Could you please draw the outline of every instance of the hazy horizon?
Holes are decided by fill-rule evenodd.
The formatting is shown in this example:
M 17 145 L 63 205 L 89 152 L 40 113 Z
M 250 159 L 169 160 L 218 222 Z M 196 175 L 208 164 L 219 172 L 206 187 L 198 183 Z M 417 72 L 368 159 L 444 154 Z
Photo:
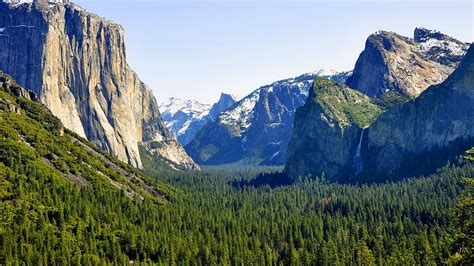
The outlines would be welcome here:
M 123 25 L 125 29 L 128 61 L 131 66 L 154 92 L 160 103 L 170 97 L 198 100 L 203 103 L 214 103 L 222 92 L 244 96 L 260 86 L 279 80 L 324 68 L 345 71 L 352 69 L 369 35 L 378 30 L 393 31 L 411 38 L 416 26 L 440 31 L 465 42 L 473 42 L 473 1 L 442 1 L 432 2 L 386 1 L 382 3 L 371 1 L 337 1 L 333 2 L 311 1 L 178 1 L 136 0 L 132 6 L 129 1 L 92 1 L 79 0 L 74 2 L 94 13 Z

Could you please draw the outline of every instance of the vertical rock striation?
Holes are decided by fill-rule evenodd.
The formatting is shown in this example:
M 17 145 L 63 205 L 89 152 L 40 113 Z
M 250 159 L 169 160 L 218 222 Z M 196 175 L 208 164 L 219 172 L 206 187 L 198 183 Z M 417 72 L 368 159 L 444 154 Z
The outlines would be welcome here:
M 106 151 L 114 155 L 119 159 L 137 167 L 142 166 L 138 148 L 139 143 L 160 142 L 164 152 L 154 151 L 158 156 L 162 156 L 178 164 L 193 168 L 194 164 L 181 147 L 165 127 L 160 115 L 156 101 L 151 91 L 128 66 L 126 58 L 123 28 L 119 25 L 90 13 L 71 3 L 49 3 L 45 1 L 33 1 L 33 3 L 17 4 L 0 3 L 0 68 L 14 77 L 20 85 L 34 91 L 45 105 L 59 118 L 67 128 L 90 140 Z M 175 154 L 170 155 L 168 150 L 173 150 Z

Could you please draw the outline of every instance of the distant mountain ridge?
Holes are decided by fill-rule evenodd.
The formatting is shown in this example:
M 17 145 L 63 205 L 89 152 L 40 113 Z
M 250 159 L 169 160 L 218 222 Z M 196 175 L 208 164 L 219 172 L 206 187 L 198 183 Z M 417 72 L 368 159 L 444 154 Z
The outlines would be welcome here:
M 221 164 L 238 163 L 264 165 L 283 165 L 286 155 L 286 151 L 292 128 L 294 113 L 296 109 L 304 104 L 308 95 L 308 91 L 315 77 L 321 75 L 336 80 L 344 81 L 351 72 L 342 72 L 321 70 L 292 78 L 278 81 L 259 88 L 235 104 L 217 117 L 215 121 L 205 126 L 185 148 L 192 158 L 200 164 Z
M 229 94 L 221 93 L 220 99 L 211 106 L 210 104 L 203 104 L 193 100 L 186 100 L 175 98 L 170 98 L 165 102 L 160 105 L 160 111 L 167 127 L 170 130 L 174 133 L 178 140 L 183 145 L 187 145 L 194 138 L 198 131 L 208 123 L 212 121 L 223 111 L 235 104 L 237 97 Z

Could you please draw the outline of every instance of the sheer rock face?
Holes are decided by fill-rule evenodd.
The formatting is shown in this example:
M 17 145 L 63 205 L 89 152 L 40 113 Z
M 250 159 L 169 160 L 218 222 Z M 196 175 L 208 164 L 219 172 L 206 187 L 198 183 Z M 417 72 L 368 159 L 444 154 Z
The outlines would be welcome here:
M 315 90 L 304 106 L 297 111 L 292 138 L 289 147 L 286 171 L 292 179 L 301 176 L 320 176 L 324 173 L 327 179 L 359 182 L 395 180 L 400 178 L 430 174 L 450 160 L 453 161 L 466 150 L 474 146 L 474 46 L 471 47 L 458 67 L 443 83 L 429 87 L 418 98 L 396 106 L 381 114 L 371 111 L 370 105 L 363 106 L 364 98 L 348 97 L 321 97 L 329 91 Z M 356 118 L 365 123 L 342 123 L 350 120 L 342 111 L 347 110 L 351 117 Z M 344 87 L 337 90 L 337 86 L 326 86 L 335 92 L 352 91 Z M 368 116 L 376 121 L 361 119 Z
M 445 163 L 474 145 L 474 47 L 471 46 L 467 54 L 459 66 L 447 80 L 439 85 L 431 86 L 416 99 L 388 111 L 380 116 L 374 124 L 368 130 L 366 145 L 363 150 L 366 154 L 365 159 L 372 165 L 367 171 L 390 178 L 401 176 L 409 176 L 421 174 L 426 174 Z
M 237 97 L 229 94 L 223 93 L 221 93 L 219 100 L 215 103 L 214 103 L 209 111 L 209 120 L 215 120 L 221 113 L 225 111 L 237 102 Z
M 323 176 L 329 180 L 335 180 L 348 179 L 361 171 L 360 156 L 361 141 L 364 135 L 364 131 L 383 110 L 372 99 L 357 91 L 349 88 L 342 83 L 317 78 L 305 104 L 300 108 L 296 112 L 292 135 L 288 148 L 288 153 L 285 168 L 285 172 L 293 179 L 306 176 L 319 177 Z
M 126 59 L 123 28 L 119 25 L 92 14 L 71 3 L 46 4 L 42 0 L 33 3 L 16 5 L 0 3 L 0 68 L 13 76 L 21 86 L 28 88 L 38 94 L 41 100 L 63 123 L 66 127 L 97 144 L 101 148 L 134 166 L 142 167 L 138 147 L 139 142 L 159 141 L 175 146 L 177 153 L 172 158 L 180 164 L 194 164 L 165 127 L 158 110 L 158 106 L 151 91 L 128 66 Z
M 382 98 L 387 95 L 397 95 L 409 99 L 415 98 L 431 85 L 438 84 L 445 80 L 457 66 L 468 48 L 468 45 L 441 33 L 421 28 L 416 28 L 413 40 L 391 32 L 380 31 L 368 37 L 365 48 L 358 58 L 353 74 L 347 81 L 348 86 L 362 92 L 373 98 Z

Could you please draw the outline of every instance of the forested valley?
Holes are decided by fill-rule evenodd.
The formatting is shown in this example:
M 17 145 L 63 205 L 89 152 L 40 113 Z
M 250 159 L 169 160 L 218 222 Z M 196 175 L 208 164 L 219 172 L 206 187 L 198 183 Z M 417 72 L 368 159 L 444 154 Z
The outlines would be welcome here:
M 472 43 L 472 1 L 437 3 L 398 1 L 393 5 L 375 5 L 370 1 L 323 3 L 316 1 L 208 1 L 113 1 L 45 0 L 0 0 L 0 265 L 38 265 L 474 265 L 474 47 Z M 434 29 L 414 26 L 422 23 Z
M 1 227 L 2 261 L 8 264 L 20 264 L 49 265 L 54 264 L 93 265 L 107 263 L 122 264 L 203 265 L 244 264 L 249 265 L 328 264 L 389 265 L 436 264 L 469 261 L 461 252 L 473 242 L 468 230 L 460 233 L 458 224 L 464 223 L 472 227 L 472 187 L 468 188 L 471 198 L 465 191 L 464 204 L 457 212 L 453 210 L 466 182 L 461 178 L 474 176 L 474 165 L 465 158 L 440 170 L 435 175 L 393 183 L 365 185 L 333 184 L 320 180 L 299 180 L 290 185 L 271 186 L 265 182 L 251 182 L 262 173 L 278 173 L 278 168 L 248 168 L 232 166 L 208 168 L 201 173 L 178 173 L 164 170 L 144 155 L 147 174 L 153 177 L 177 187 L 177 195 L 171 204 L 159 205 L 149 200 L 131 199 L 121 192 L 98 188 L 82 188 L 67 182 L 59 182 L 48 173 L 38 172 L 34 175 L 25 175 L 21 168 L 11 170 L 1 166 L 7 177 L 1 190 L 2 206 Z

